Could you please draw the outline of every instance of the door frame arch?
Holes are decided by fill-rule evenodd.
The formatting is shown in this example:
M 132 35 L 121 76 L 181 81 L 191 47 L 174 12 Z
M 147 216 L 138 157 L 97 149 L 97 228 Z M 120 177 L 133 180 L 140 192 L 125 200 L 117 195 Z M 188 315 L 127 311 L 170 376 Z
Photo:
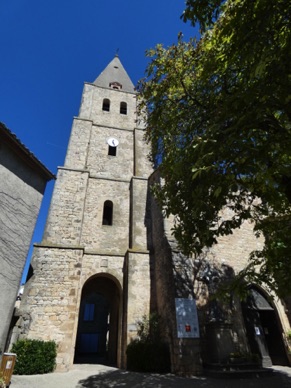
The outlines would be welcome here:
M 74 343 L 75 347 L 74 354 L 74 363 L 88 362 L 85 357 L 80 356 L 80 334 L 84 328 L 84 324 L 83 327 L 80 314 L 84 311 L 82 304 L 84 298 L 90 294 L 101 295 L 108 301 L 110 320 L 108 328 L 107 349 L 106 357 L 109 359 L 103 361 L 101 356 L 98 358 L 97 354 L 91 357 L 91 363 L 97 363 L 95 364 L 106 362 L 112 365 L 121 366 L 122 323 L 123 309 L 123 291 L 119 280 L 112 274 L 105 272 L 101 272 L 92 275 L 85 280 L 80 290 L 78 305 L 79 305 L 76 322 L 75 337 Z
M 251 348 L 256 344 L 257 349 L 262 357 L 263 366 L 269 366 L 273 364 L 284 365 L 289 365 L 286 346 L 284 341 L 283 334 L 285 330 L 282 314 L 284 310 L 283 305 L 275 294 L 269 292 L 261 286 L 254 284 L 250 284 L 247 288 L 258 294 L 261 299 L 256 302 L 253 295 L 253 301 L 255 301 L 252 307 L 246 302 L 242 302 L 242 309 L 246 331 L 247 338 Z M 253 325 L 252 329 L 247 321 L 252 321 L 253 318 Z M 251 310 L 254 316 L 249 315 Z

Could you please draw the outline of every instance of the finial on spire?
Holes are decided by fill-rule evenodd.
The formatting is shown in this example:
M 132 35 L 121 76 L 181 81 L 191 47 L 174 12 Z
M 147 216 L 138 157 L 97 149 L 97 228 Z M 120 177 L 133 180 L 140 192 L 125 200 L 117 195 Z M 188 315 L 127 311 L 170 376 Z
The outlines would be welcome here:
M 118 52 L 119 54 L 119 48 L 117 48 L 116 51 L 115 57 L 119 57 Z

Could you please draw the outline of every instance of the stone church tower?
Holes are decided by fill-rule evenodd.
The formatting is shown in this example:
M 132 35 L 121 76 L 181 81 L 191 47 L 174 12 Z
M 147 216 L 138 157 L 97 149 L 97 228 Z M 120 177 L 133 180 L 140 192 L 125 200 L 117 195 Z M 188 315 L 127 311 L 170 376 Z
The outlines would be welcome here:
M 40 244 L 35 244 L 32 260 L 34 274 L 25 287 L 18 326 L 22 337 L 56 341 L 58 345 L 57 370 L 68 370 L 73 363 L 92 362 L 105 362 L 122 367 L 126 367 L 126 346 L 136 334 L 136 322 L 151 311 L 157 312 L 162 320 L 162 335 L 169 346 L 172 372 L 188 375 L 201 373 L 203 365 L 229 365 L 231 354 L 257 354 L 265 367 L 274 363 L 288 364 L 288 348 L 284 334 L 291 328 L 284 306 L 276 296 L 272 302 L 267 290 L 251 285 L 251 301 L 244 304 L 234 298 L 226 306 L 213 299 L 219 282 L 226 282 L 247 264 L 250 251 L 260 248 L 262 241 L 254 237 L 252 225 L 246 222 L 231 235 L 220 238 L 218 244 L 204 252 L 203 257 L 184 257 L 179 251 L 171 233 L 174 220 L 170 217 L 165 219 L 150 190 L 149 186 L 161 183 L 160 170 L 153 172 L 147 157 L 149 150 L 143 139 L 144 127 L 137 117 L 137 96 L 132 83 L 117 56 L 93 83 L 85 83 L 79 115 L 74 120 L 64 167 L 59 168 L 43 239 Z
M 34 275 L 27 285 L 22 305 L 24 326 L 28 338 L 54 339 L 58 344 L 57 370 L 66 369 L 74 362 L 90 361 L 90 354 L 97 354 L 101 363 L 107 352 L 108 362 L 120 366 L 124 365 L 125 348 L 132 334 L 136 332 L 135 322 L 149 312 L 150 291 L 149 260 L 145 222 L 147 187 L 147 179 L 151 172 L 151 166 L 147 159 L 148 150 L 143 140 L 143 127 L 137 122 L 136 109 L 136 93 L 133 85 L 117 55 L 93 83 L 85 83 L 79 115 L 74 120 L 64 166 L 59 168 L 42 243 L 35 245 L 32 261 Z

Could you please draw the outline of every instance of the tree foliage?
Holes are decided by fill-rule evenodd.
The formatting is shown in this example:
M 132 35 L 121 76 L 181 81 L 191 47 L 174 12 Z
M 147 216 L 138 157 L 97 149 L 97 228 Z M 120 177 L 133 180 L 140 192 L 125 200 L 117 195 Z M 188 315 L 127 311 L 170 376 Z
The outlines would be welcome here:
M 230 234 L 246 220 L 253 220 L 255 234 L 265 236 L 265 245 L 262 251 L 252 253 L 248 267 L 243 271 L 243 276 L 266 282 L 282 296 L 291 292 L 291 238 L 289 233 L 291 222 L 291 32 L 291 2 L 283 0 L 234 0 L 222 1 L 188 0 L 186 9 L 182 17 L 194 24 L 199 21 L 203 34 L 198 43 L 194 38 L 186 43 L 180 35 L 177 44 L 165 48 L 160 44 L 146 53 L 152 59 L 147 67 L 146 76 L 139 84 L 141 112 L 147 109 L 147 139 L 152 145 L 151 159 L 154 164 L 158 163 L 164 180 L 163 187 L 156 188 L 156 194 L 166 214 L 173 214 L 176 220 L 174 234 L 183 252 L 200 254 L 204 247 L 215 245 L 219 236 Z M 232 217 L 223 219 L 220 212 L 226 205 L 232 210 Z M 259 274 L 254 270 L 257 265 L 262 266 Z

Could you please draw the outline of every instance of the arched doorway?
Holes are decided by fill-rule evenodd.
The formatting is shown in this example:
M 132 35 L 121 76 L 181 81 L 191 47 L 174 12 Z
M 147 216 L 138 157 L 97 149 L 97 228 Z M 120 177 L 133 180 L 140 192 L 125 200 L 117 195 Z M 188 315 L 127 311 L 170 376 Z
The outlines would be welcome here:
M 248 340 L 252 353 L 261 355 L 263 367 L 267 367 L 273 365 L 289 365 L 282 336 L 282 327 L 275 307 L 271 301 L 263 292 L 256 287 L 252 286 L 248 297 L 246 301 L 242 303 L 242 308 Z
M 117 361 L 118 334 L 120 302 L 120 291 L 115 281 L 109 277 L 98 275 L 87 281 L 83 287 L 80 306 L 76 342 L 74 363 L 99 363 L 111 365 L 116 365 Z

